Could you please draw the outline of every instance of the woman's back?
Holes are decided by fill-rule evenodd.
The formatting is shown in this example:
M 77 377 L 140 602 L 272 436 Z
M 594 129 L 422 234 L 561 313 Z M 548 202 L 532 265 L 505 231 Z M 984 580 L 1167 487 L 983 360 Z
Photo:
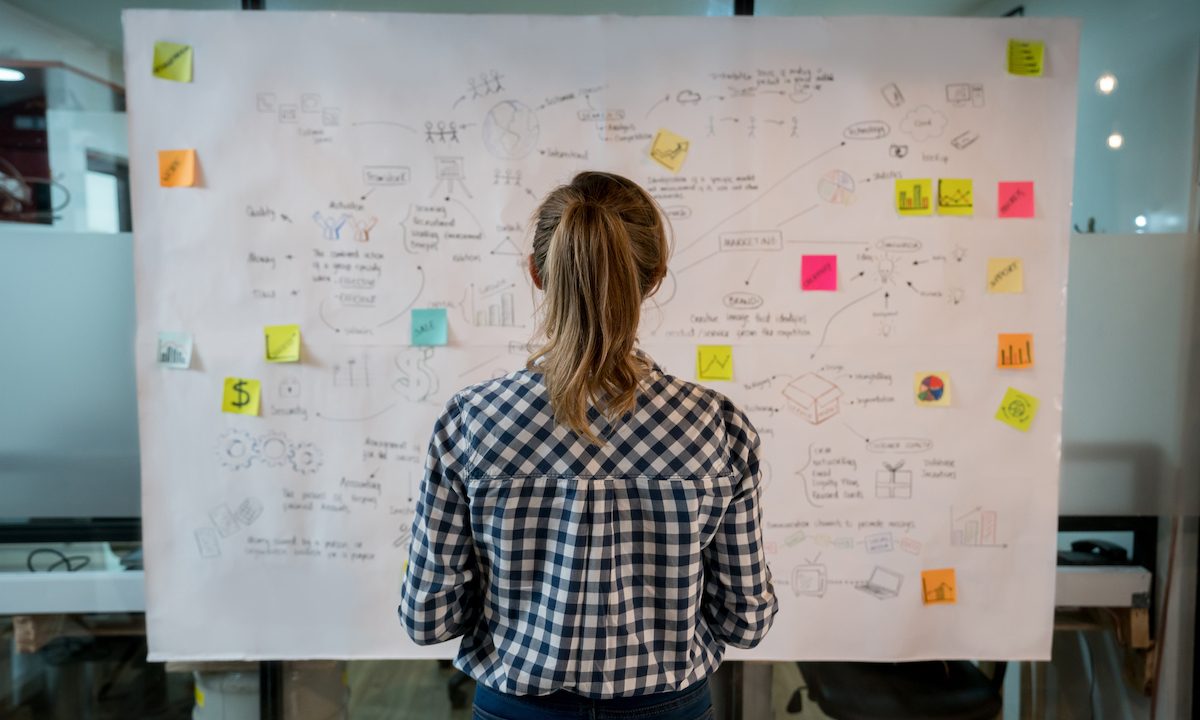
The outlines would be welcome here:
M 495 689 L 512 694 L 541 694 L 562 688 L 596 698 L 677 690 L 710 674 L 719 664 L 724 644 L 753 647 L 769 628 L 776 606 L 760 544 L 758 438 L 745 416 L 720 394 L 652 368 L 633 411 L 611 426 L 597 411 L 589 412 L 593 430 L 605 443 L 593 444 L 556 422 L 540 372 L 524 370 L 466 389 L 451 399 L 435 431 L 442 482 L 423 494 L 418 514 L 429 515 L 429 530 L 413 542 L 413 592 L 406 594 L 402 613 L 415 640 L 428 643 L 465 635 L 456 665 Z M 430 585 L 420 582 L 423 556 L 459 556 L 476 579 L 473 598 L 430 578 Z
M 550 192 L 537 210 L 529 272 L 536 287 L 545 290 L 540 328 L 544 339 L 522 371 L 463 390 L 451 399 L 435 426 L 415 518 L 400 613 L 409 635 L 422 644 L 464 636 L 455 664 L 478 681 L 476 711 L 503 718 L 544 716 L 551 706 L 575 707 L 582 699 L 646 696 L 649 706 L 629 699 L 618 711 L 665 719 L 706 712 L 706 676 L 718 667 L 726 644 L 751 648 L 768 631 L 777 607 L 762 544 L 757 434 L 745 416 L 718 393 L 667 375 L 636 347 L 641 305 L 663 281 L 670 252 L 662 212 L 645 190 L 626 178 L 603 172 L 585 172 Z M 545 705 L 498 712 L 517 696 L 549 695 Z

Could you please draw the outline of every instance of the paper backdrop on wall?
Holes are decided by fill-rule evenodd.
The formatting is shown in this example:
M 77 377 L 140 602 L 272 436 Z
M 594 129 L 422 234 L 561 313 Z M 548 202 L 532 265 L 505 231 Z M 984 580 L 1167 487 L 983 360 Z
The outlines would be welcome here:
M 1058 20 L 613 18 L 132 11 L 125 14 L 137 266 L 139 390 L 151 659 L 448 656 L 455 646 L 416 648 L 397 622 L 395 610 L 432 420 L 452 392 L 523 366 L 537 298 L 525 271 L 530 216 L 540 196 L 581 169 L 615 170 L 641 182 L 661 203 L 676 236 L 669 274 L 642 314 L 641 342 L 669 373 L 711 384 L 746 409 L 762 436 L 764 536 L 781 612 L 762 646 L 730 657 L 790 659 L 1048 658 L 1051 636 L 1069 217 L 1078 25 Z M 186 191 L 159 185 L 158 153 L 180 147 L 203 159 L 203 187 Z M 194 83 L 164 83 L 152 73 L 155 43 L 163 39 L 194 48 Z M 1025 333 L 1038 350 L 1036 365 L 998 366 L 997 337 Z M 182 371 L 159 364 L 161 332 L 187 333 L 196 356 Z M 1040 76 L 1009 72 L 1010 39 L 1041 43 Z M 1018 226 L 1000 183 L 1037 183 L 1037 206 Z M 1020 262 L 1022 287 L 997 293 L 995 258 Z M 277 357 L 263 357 L 264 330 L 288 323 Z M 952 582 L 930 583 L 930 571 L 948 571 Z

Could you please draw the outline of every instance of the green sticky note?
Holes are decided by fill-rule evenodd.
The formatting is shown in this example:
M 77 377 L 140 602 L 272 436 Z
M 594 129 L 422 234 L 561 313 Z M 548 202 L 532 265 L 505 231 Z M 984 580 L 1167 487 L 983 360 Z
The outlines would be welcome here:
M 156 42 L 154 47 L 153 70 L 154 77 L 177 82 L 191 83 L 193 76 L 192 65 L 193 51 L 191 46 L 167 42 Z
M 996 419 L 1020 431 L 1028 431 L 1038 411 L 1039 402 L 1037 398 L 1009 387 L 1003 398 L 1000 406 L 995 416 Z
M 250 415 L 259 415 L 261 395 L 261 388 L 260 381 L 253 379 L 226 377 L 224 383 L 222 401 L 222 412 Z
M 728 345 L 699 345 L 697 349 L 697 378 L 701 380 L 733 380 L 733 366 L 732 347 Z
M 419 308 L 412 310 L 411 323 L 411 345 L 418 346 L 447 345 L 448 340 L 448 323 L 447 310 L 443 308 Z
M 265 359 L 269 362 L 300 362 L 301 336 L 299 325 L 264 326 L 265 346 Z
M 1007 58 L 1007 69 L 1010 74 L 1022 76 L 1039 77 L 1043 75 L 1045 46 L 1043 41 L 1011 39 L 1008 41 Z

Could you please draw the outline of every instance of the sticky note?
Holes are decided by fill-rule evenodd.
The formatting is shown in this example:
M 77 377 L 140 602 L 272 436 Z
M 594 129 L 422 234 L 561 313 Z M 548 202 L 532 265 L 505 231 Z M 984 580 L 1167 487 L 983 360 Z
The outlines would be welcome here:
M 1007 69 L 1010 74 L 1022 76 L 1043 76 L 1045 43 L 1041 41 L 1009 39 L 1007 49 Z
M 445 345 L 448 341 L 448 325 L 447 310 L 443 308 L 423 308 L 412 310 L 411 323 L 411 344 L 417 346 Z
M 837 291 L 837 255 L 802 255 L 801 272 L 801 289 L 807 291 Z
M 951 405 L 951 393 L 948 373 L 942 372 L 919 372 L 914 375 L 914 399 L 917 406 L 934 407 L 947 407 Z
M 153 64 L 153 73 L 155 77 L 172 81 L 190 83 L 193 78 L 192 64 L 193 58 L 193 51 L 191 46 L 167 42 L 156 42 L 154 47 Z
M 931 215 L 933 211 L 932 206 L 932 179 L 895 179 L 895 204 L 897 212 L 903 216 Z
M 299 325 L 277 325 L 264 327 L 265 345 L 265 359 L 269 362 L 300 362 L 301 336 Z
M 222 405 L 222 412 L 250 415 L 258 415 L 260 404 L 260 384 L 259 380 L 231 377 L 227 377 L 224 381 L 224 387 Z
M 182 150 L 164 150 L 158 152 L 159 162 L 160 185 L 164 187 L 192 187 L 195 183 L 195 149 L 184 149 Z
M 998 334 L 998 350 L 997 367 L 1003 369 L 1025 369 L 1033 367 L 1034 361 L 1032 350 L 1033 335 L 1029 333 L 1021 333 L 1017 334 Z
M 688 140 L 666 129 L 660 129 L 651 144 L 650 157 L 664 167 L 674 172 L 678 172 L 681 168 L 687 155 L 690 144 Z
M 1034 183 L 1031 181 L 1005 182 L 998 183 L 998 214 L 1000 218 L 1034 218 Z
M 193 340 L 190 334 L 179 332 L 158 332 L 157 361 L 160 366 L 175 369 L 186 369 L 190 367 L 193 345 Z
M 1023 262 L 1021 258 L 1007 257 L 1000 258 L 989 258 L 987 262 L 987 292 L 1000 294 L 1007 293 L 1020 293 L 1024 292 L 1023 281 Z
M 702 345 L 697 347 L 697 361 L 696 370 L 697 378 L 701 380 L 733 380 L 733 366 L 732 347 L 728 345 Z
M 973 184 L 971 179 L 943 179 L 938 180 L 938 201 L 937 212 L 941 215 L 947 215 L 968 216 L 973 215 Z
M 956 604 L 956 584 L 955 571 L 952 567 L 944 569 L 926 570 L 921 571 L 921 580 L 923 599 L 925 605 L 940 604 Z
M 1037 398 L 1009 387 L 1003 398 L 995 416 L 996 419 L 1020 431 L 1028 431 L 1038 410 L 1039 402 Z

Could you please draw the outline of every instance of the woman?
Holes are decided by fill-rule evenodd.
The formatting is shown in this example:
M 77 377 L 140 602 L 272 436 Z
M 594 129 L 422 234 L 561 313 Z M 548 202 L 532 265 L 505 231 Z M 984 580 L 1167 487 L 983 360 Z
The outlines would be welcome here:
M 464 636 L 454 665 L 476 679 L 475 717 L 490 720 L 579 717 L 582 710 L 596 710 L 592 716 L 694 720 L 712 716 L 707 677 L 719 664 L 726 646 L 753 648 L 770 628 L 777 605 L 762 548 L 758 435 L 746 416 L 721 394 L 667 374 L 635 346 L 641 305 L 664 279 L 669 251 L 662 215 L 652 198 L 633 181 L 608 173 L 584 172 L 550 193 L 538 209 L 529 272 L 544 296 L 543 343 L 523 370 L 467 388 L 450 399 L 434 428 L 413 529 L 411 554 L 398 612 L 411 638 L 424 645 Z

